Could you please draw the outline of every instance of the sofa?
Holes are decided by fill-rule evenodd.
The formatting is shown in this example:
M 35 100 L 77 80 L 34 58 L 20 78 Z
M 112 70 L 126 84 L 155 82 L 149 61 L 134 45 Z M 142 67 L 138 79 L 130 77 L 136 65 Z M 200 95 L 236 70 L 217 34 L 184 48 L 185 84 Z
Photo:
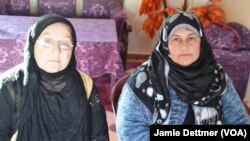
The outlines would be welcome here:
M 73 18 L 83 18 L 106 19 L 114 19 L 116 23 L 117 35 L 118 40 L 122 43 L 123 49 L 121 52 L 123 57 L 123 61 L 126 62 L 126 55 L 128 42 L 127 39 L 128 32 L 132 31 L 131 30 L 131 26 L 127 24 L 127 18 L 125 12 L 123 12 L 123 0 L 0 0 L 0 15 L 10 15 L 33 16 L 39 16 L 48 13 L 56 13 L 66 17 Z
M 205 30 L 205 34 L 208 40 L 212 46 L 214 55 L 216 60 L 222 65 L 225 71 L 230 77 L 233 81 L 233 83 L 241 99 L 243 100 L 246 95 L 246 93 L 247 85 L 250 73 L 250 30 L 244 26 L 239 23 L 235 22 L 230 22 L 226 24 L 214 23 L 210 24 Z
M 75 28 L 77 36 L 76 58 L 78 69 L 87 73 L 92 77 L 102 96 L 108 98 L 110 95 L 113 84 L 125 74 L 125 68 L 127 49 L 127 43 L 128 27 L 126 14 L 124 13 L 123 8 L 122 1 L 118 0 L 0 0 L 0 74 L 1 74 L 8 69 L 23 61 L 23 51 L 26 38 L 26 34 L 30 25 L 31 25 L 38 16 L 49 13 L 55 13 L 63 16 L 69 19 Z

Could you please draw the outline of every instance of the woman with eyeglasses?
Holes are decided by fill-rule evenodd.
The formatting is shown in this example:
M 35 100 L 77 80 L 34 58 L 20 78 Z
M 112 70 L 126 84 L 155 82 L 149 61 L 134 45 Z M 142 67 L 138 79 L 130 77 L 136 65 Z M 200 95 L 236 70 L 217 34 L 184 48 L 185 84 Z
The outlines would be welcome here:
M 223 67 L 217 63 L 214 58 L 211 46 L 207 41 L 201 24 L 196 16 L 188 12 L 180 11 L 166 18 L 163 22 L 159 31 L 159 39 L 148 60 L 140 66 L 131 74 L 123 88 L 118 104 L 116 127 L 119 141 L 149 141 L 150 137 L 150 125 L 215 125 L 250 124 L 250 119 L 244 107 L 242 102 L 237 93 L 229 76 L 223 71 Z
M 96 89 L 91 78 L 84 73 L 80 72 L 76 69 L 76 60 L 74 54 L 76 43 L 76 36 L 74 28 L 70 22 L 65 18 L 58 15 L 48 14 L 38 18 L 30 28 L 28 32 L 26 45 L 24 53 L 24 62 L 2 74 L 0 78 L 0 140 L 3 141 L 65 141 L 108 141 L 109 137 L 105 111 Z

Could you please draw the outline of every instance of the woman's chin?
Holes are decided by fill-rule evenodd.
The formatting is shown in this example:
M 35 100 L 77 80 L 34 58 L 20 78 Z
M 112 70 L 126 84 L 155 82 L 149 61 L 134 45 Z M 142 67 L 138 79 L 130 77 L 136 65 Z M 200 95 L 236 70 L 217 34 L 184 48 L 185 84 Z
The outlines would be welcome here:
M 185 67 L 190 65 L 194 62 L 192 61 L 191 61 L 187 59 L 185 60 L 183 60 L 176 63 L 182 66 L 186 66 Z
M 184 56 L 186 57 L 179 58 L 179 59 L 176 63 L 182 66 L 186 66 L 185 67 L 190 65 L 194 63 L 195 62 L 195 58 L 194 58 L 190 56 Z
M 47 68 L 42 70 L 46 71 L 44 72 L 51 73 L 56 73 L 62 70 L 58 69 L 59 68 Z

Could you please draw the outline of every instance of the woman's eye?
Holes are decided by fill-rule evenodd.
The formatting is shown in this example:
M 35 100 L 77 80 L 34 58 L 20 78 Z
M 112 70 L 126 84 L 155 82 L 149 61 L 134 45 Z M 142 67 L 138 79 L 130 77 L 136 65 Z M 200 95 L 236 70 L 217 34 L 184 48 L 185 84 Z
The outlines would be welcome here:
M 172 40 L 176 41 L 180 41 L 180 38 L 175 38 Z
M 182 40 L 181 38 L 174 38 L 173 41 L 174 43 L 179 44 L 183 41 Z
M 182 39 L 178 38 L 172 38 L 171 41 L 174 42 L 178 42 Z
M 190 41 L 195 39 L 193 38 L 195 37 L 188 37 L 188 41 L 189 39 Z
M 68 44 L 61 44 L 61 48 L 65 49 L 70 48 Z
M 60 47 L 63 49 L 69 49 L 73 47 L 74 46 L 67 42 L 61 42 Z

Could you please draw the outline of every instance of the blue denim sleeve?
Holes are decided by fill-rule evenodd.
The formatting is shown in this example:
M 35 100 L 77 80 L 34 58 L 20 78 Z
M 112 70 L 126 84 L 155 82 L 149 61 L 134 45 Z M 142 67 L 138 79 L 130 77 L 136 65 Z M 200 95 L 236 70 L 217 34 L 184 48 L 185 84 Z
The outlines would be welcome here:
M 152 120 L 151 119 L 152 116 L 150 111 L 148 109 L 138 98 L 127 84 L 125 84 L 121 95 L 119 99 L 117 112 L 116 123 L 116 127 L 118 138 L 119 141 L 149 141 L 150 139 L 150 127 L 149 129 Z
M 231 125 L 236 124 L 242 124 L 240 125 L 250 124 L 250 118 L 238 94 L 236 91 L 230 78 L 227 75 L 226 84 L 227 82 L 226 87 L 223 93 L 222 94 L 222 103 L 224 114 L 224 120 L 225 124 Z

